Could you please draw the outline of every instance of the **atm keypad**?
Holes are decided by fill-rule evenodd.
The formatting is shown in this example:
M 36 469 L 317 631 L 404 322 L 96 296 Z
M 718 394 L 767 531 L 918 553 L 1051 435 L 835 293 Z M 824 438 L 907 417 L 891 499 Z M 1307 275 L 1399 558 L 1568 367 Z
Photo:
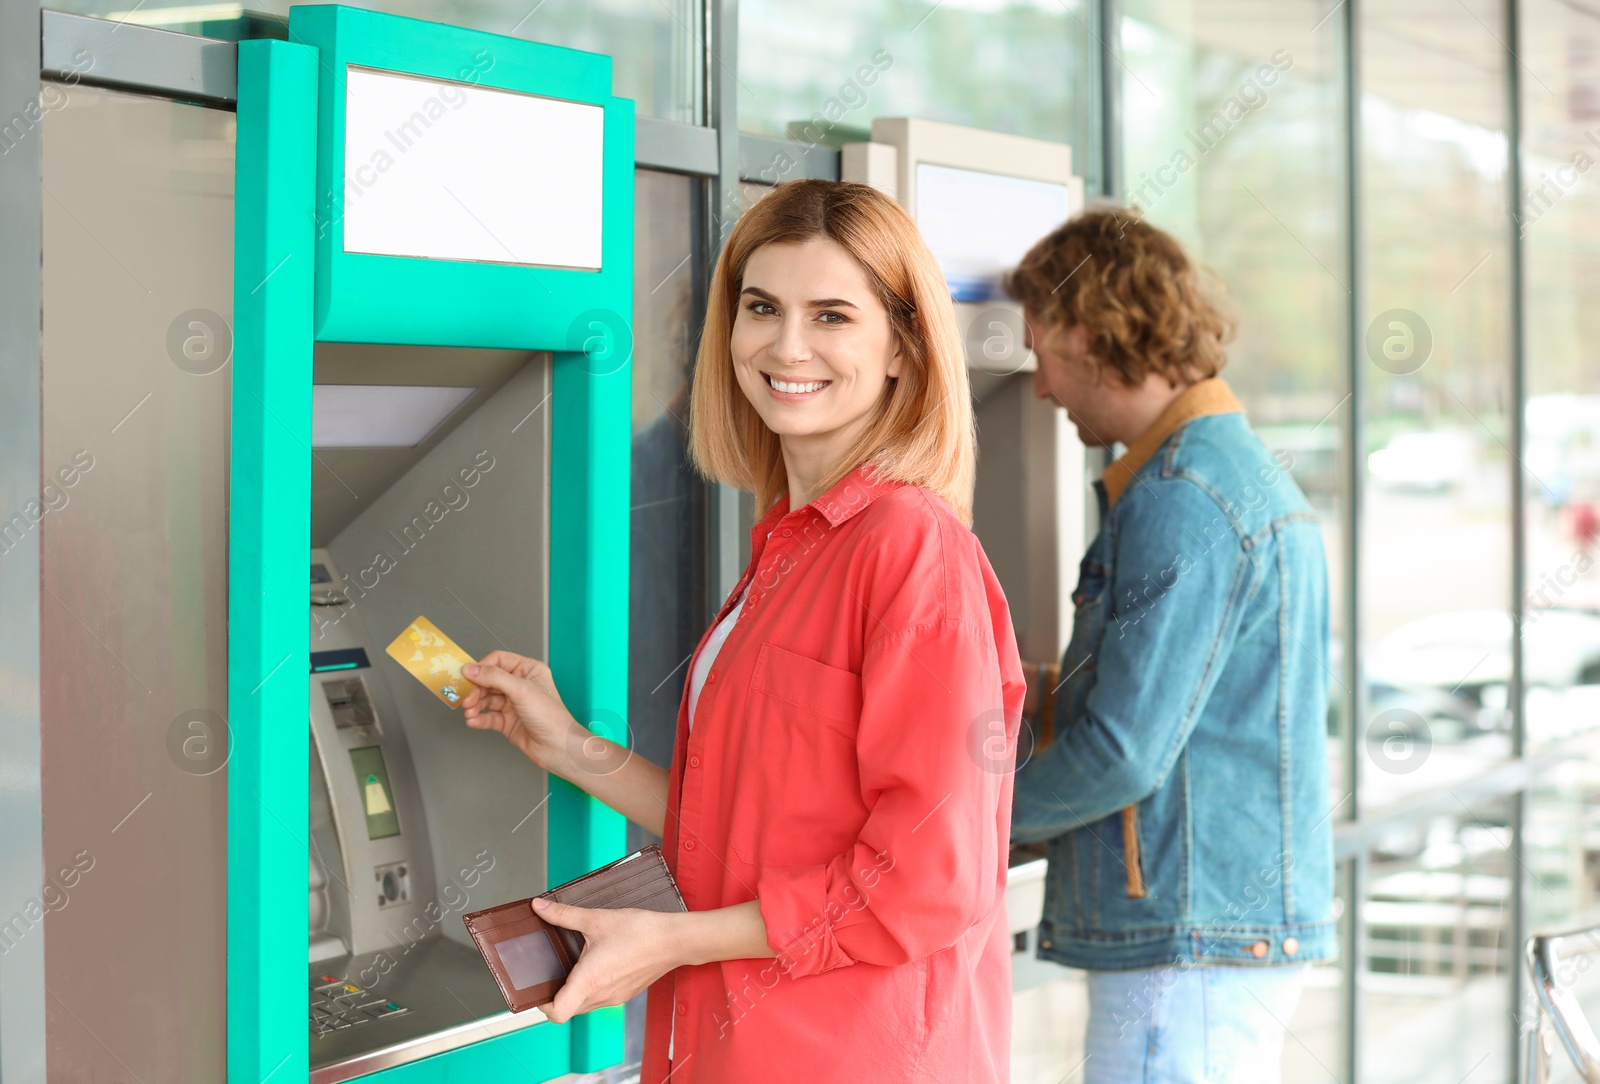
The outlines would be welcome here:
M 343 978 L 324 975 L 310 986 L 309 1030 L 318 1037 L 368 1022 L 407 1013 L 410 1009 L 384 998 L 378 997 Z

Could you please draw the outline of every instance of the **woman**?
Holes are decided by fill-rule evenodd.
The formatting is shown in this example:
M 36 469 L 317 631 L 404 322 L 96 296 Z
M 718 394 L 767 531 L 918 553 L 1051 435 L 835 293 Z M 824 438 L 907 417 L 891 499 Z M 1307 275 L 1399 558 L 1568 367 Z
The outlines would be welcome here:
M 965 362 L 946 283 L 908 215 L 892 200 L 866 185 L 805 180 L 779 186 L 736 224 L 716 267 L 691 395 L 690 454 L 709 478 L 753 491 L 766 514 L 751 532 L 751 563 L 693 656 L 669 772 L 591 734 L 565 710 L 543 663 L 496 651 L 466 673 L 481 686 L 463 702 L 468 725 L 499 730 L 532 759 L 661 837 L 689 911 L 685 915 L 540 904 L 542 917 L 585 934 L 586 950 L 547 1014 L 558 1022 L 650 989 L 642 1080 L 649 1084 L 836 1079 L 1006 1081 L 1010 1034 L 1010 940 L 1003 906 L 1013 762 L 1024 687 L 1005 599 L 969 525 L 975 445 Z

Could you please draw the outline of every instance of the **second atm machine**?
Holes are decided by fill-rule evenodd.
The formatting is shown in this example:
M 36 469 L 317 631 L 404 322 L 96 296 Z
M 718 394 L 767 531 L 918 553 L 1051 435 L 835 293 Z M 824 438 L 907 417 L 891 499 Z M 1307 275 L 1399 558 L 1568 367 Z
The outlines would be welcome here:
M 230 545 L 229 1080 L 402 1081 L 537 1079 L 603 1068 L 622 1058 L 621 1007 L 555 1026 L 536 1012 L 508 1014 L 460 919 L 463 913 L 529 895 L 621 855 L 622 820 L 563 782 L 551 782 L 497 733 L 477 731 L 394 662 L 384 648 L 421 615 L 478 657 L 497 647 L 548 660 L 574 713 L 621 740 L 625 705 L 633 182 L 633 103 L 612 96 L 610 58 L 333 5 L 291 9 L 288 40 L 240 44 Z
M 1071 634 L 1073 575 L 1086 544 L 1086 453 L 1061 408 L 1035 397 L 1036 356 L 1027 349 L 1021 306 L 1003 296 L 1000 275 L 1018 263 L 1032 245 L 1084 206 L 1084 181 L 1073 173 L 1070 146 L 917 118 L 878 118 L 872 123 L 871 142 L 844 145 L 841 158 L 842 178 L 871 184 L 896 198 L 911 213 L 946 276 L 963 333 L 979 438 L 973 525 L 1010 604 L 1020 655 L 1028 661 L 1059 661 Z M 1015 849 L 1008 877 L 1007 906 L 1012 934 L 1032 936 L 1042 914 L 1046 861 Z M 1014 961 L 1014 985 L 1019 989 L 1056 976 L 1020 954 Z M 1050 732 L 1033 734 L 1025 728 L 1017 752 L 1019 764 L 1050 739 Z
M 1027 349 L 1021 306 L 1002 295 L 1000 275 L 1020 261 L 1030 247 L 1084 206 L 1084 181 L 1072 172 L 1072 148 L 1062 144 L 916 118 L 876 118 L 871 142 L 844 145 L 842 177 L 870 184 L 895 197 L 912 214 L 948 281 L 964 336 L 978 432 L 978 464 L 973 524 L 1010 604 L 1022 658 L 1034 661 L 1059 661 L 1071 632 L 1073 575 L 1086 544 L 1086 452 L 1061 408 L 1034 395 L 1036 356 Z

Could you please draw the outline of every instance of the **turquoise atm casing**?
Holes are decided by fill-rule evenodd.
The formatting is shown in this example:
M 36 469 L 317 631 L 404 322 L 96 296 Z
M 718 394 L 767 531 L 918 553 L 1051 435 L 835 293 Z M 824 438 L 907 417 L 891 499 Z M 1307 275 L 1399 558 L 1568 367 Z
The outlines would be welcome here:
M 626 742 L 626 713 L 633 221 L 634 103 L 613 95 L 610 57 L 352 8 L 320 5 L 291 8 L 288 41 L 256 40 L 239 44 L 229 588 L 228 1036 L 229 1080 L 238 1084 L 305 1080 L 309 1072 L 306 986 L 308 773 L 305 582 L 310 530 L 312 359 L 315 340 L 501 348 L 554 352 L 550 501 L 549 664 L 569 706 L 607 736 Z M 342 234 L 344 72 L 349 64 L 599 105 L 604 108 L 602 267 L 592 271 L 345 253 Z M 383 1084 L 524 1079 L 596 1070 L 622 1060 L 623 1011 L 613 1006 L 560 1025 L 547 1023 L 373 1074 Z M 625 851 L 624 820 L 575 788 L 551 778 L 547 878 L 558 884 L 618 857 Z

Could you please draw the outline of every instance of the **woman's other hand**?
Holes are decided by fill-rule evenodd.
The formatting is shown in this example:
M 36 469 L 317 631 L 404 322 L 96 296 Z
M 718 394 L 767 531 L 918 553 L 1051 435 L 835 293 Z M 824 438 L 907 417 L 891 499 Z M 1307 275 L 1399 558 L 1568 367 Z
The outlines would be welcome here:
M 486 655 L 480 662 L 463 666 L 462 673 L 478 686 L 462 702 L 466 724 L 472 728 L 497 730 L 539 767 L 562 774 L 557 766 L 573 742 L 581 744 L 587 732 L 567 710 L 554 684 L 549 666 L 539 660 L 497 650 Z
M 709 910 L 665 913 L 639 909 L 592 909 L 535 899 L 536 913 L 547 922 L 583 933 L 586 945 L 555 1000 L 543 1009 L 547 1017 L 558 1024 L 590 1009 L 623 1003 L 676 967 L 728 960 L 771 960 L 776 955 L 769 945 L 759 900 Z M 771 966 L 786 974 L 789 964 Z
M 612 909 L 579 907 L 536 898 L 533 905 L 538 916 L 551 924 L 582 932 L 585 940 L 583 951 L 552 1003 L 542 1008 L 548 1020 L 562 1024 L 582 1013 L 604 1006 L 618 1005 L 640 993 L 665 974 L 686 962 L 681 928 L 689 915 L 632 908 Z

